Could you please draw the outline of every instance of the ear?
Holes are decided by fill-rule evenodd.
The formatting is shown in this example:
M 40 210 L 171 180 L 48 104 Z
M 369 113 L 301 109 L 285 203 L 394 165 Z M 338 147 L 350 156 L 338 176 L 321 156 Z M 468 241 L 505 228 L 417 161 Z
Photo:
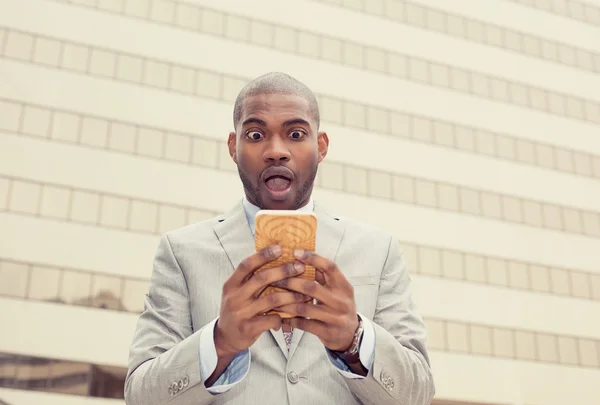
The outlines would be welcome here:
M 318 135 L 318 148 L 319 158 L 318 162 L 321 163 L 326 156 L 328 151 L 329 141 L 328 137 L 326 132 L 320 132 Z
M 236 150 L 237 142 L 236 133 L 234 132 L 230 132 L 228 139 L 228 145 L 229 153 L 235 163 L 237 164 L 237 155 Z

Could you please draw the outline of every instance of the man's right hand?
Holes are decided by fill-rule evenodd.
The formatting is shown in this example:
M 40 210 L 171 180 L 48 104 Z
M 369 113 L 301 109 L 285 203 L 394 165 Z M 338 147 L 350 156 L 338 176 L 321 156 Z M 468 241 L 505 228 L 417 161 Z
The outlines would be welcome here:
M 307 297 L 302 294 L 294 292 L 276 292 L 265 296 L 259 297 L 260 292 L 266 287 L 276 282 L 287 278 L 296 276 L 304 272 L 304 264 L 299 262 L 291 263 L 255 272 L 260 267 L 277 259 L 281 254 L 281 247 L 274 245 L 261 250 L 243 260 L 224 284 L 222 294 L 220 315 L 215 328 L 215 345 L 220 364 L 222 359 L 230 361 L 235 355 L 251 346 L 264 331 L 271 329 L 278 330 L 282 324 L 280 316 L 276 314 L 264 315 L 272 309 L 286 305 L 305 301 Z

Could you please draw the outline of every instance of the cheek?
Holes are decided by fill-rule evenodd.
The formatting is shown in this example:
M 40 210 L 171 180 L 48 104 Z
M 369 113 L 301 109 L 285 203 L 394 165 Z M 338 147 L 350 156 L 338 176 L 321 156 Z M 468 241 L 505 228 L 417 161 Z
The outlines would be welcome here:
M 292 158 L 296 160 L 300 164 L 304 166 L 308 166 L 314 163 L 315 164 L 320 160 L 320 154 L 316 145 L 311 142 L 304 143 L 295 150 L 291 150 Z
M 241 152 L 237 152 L 237 163 L 238 169 L 246 175 L 246 177 L 250 179 L 255 182 L 259 172 L 261 168 L 260 159 L 258 159 L 254 156 L 247 153 Z
M 311 154 L 309 155 L 305 155 L 302 161 L 298 161 L 297 173 L 304 183 L 306 181 L 311 177 L 312 177 L 314 173 L 318 168 L 321 159 L 318 154 Z
M 317 149 L 311 156 L 308 162 L 310 166 L 311 169 L 314 169 L 323 159 L 322 160 L 322 156 Z
M 248 168 L 254 166 L 255 164 L 256 157 L 252 156 L 254 155 L 249 153 L 246 150 L 242 149 L 238 149 L 237 152 L 237 157 L 238 163 L 246 168 Z

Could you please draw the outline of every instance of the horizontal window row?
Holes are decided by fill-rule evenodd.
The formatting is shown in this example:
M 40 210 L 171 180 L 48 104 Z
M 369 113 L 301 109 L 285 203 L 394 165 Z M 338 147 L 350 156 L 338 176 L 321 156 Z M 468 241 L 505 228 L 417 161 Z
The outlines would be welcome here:
M 519 197 L 470 188 L 464 186 L 369 169 L 341 163 L 324 161 L 319 166 L 316 182 L 317 186 L 321 188 L 376 198 L 445 211 L 454 212 L 507 222 L 600 238 L 600 216 L 598 212 L 586 211 L 545 202 L 525 199 Z
M 424 29 L 438 32 L 534 57 L 586 70 L 600 72 L 600 55 L 586 50 L 485 22 L 472 19 L 415 3 L 401 0 L 380 0 L 358 1 L 320 0 L 320 1 L 387 18 L 397 22 Z M 328 41 L 339 40 L 316 34 L 230 14 L 180 1 L 164 0 L 154 0 L 151 8 L 149 0 L 121 0 L 92 4 L 87 0 L 70 0 L 69 2 L 155 22 L 227 37 L 238 41 L 249 41 L 257 45 L 273 47 L 283 51 L 294 52 L 316 57 L 326 57 L 324 50 L 319 55 L 318 46 L 326 47 Z M 598 19 L 597 8 L 590 6 L 586 16 L 592 19 Z M 331 61 L 339 62 L 343 59 L 338 56 Z M 369 64 L 365 61 L 362 66 L 368 68 Z M 577 14 L 577 6 L 571 7 Z
M 528 140 L 486 130 L 432 118 L 360 104 L 327 96 L 319 95 L 318 99 L 320 111 L 324 120 L 349 127 L 368 130 L 414 141 L 443 147 L 503 160 L 582 176 L 600 178 L 600 157 L 588 153 Z
M 196 208 L 174 205 L 122 196 L 4 177 L 0 177 L 0 211 L 5 210 L 16 213 L 141 233 L 160 234 L 193 223 L 215 217 L 219 213 Z M 488 257 L 471 253 L 415 244 L 409 241 L 402 243 L 410 270 L 421 275 L 446 278 L 521 290 L 552 294 L 583 299 L 600 300 L 600 274 L 552 267 L 541 264 L 507 260 L 499 257 Z M 29 297 L 30 279 L 23 273 L 17 278 L 18 269 L 9 271 L 7 277 L 19 286 L 4 283 L 8 292 L 23 297 Z M 56 294 L 61 299 L 67 299 L 71 289 L 58 288 Z M 97 290 L 91 286 L 83 288 L 78 287 L 72 291 L 86 293 Z M 88 276 L 72 276 L 78 279 L 91 281 Z M 113 289 L 112 296 L 122 297 Z M 55 285 L 44 280 L 41 285 Z M 25 264 L 14 269 L 29 268 Z M 54 275 L 62 274 L 56 269 Z
M 537 58 L 585 70 L 600 72 L 600 55 L 587 50 L 508 28 L 444 11 L 408 1 L 400 0 L 371 0 L 359 1 L 337 0 L 317 0 L 324 3 L 333 4 L 365 13 L 382 17 L 401 23 L 432 31 L 438 32 L 483 44 L 504 49 Z M 600 23 L 600 14 L 597 7 L 591 6 L 583 7 L 581 3 L 570 1 L 568 6 L 553 8 L 557 10 L 567 9 L 573 17 L 596 24 Z M 545 3 L 552 1 L 565 3 L 565 0 L 511 0 L 523 3 Z
M 128 277 L 108 275 L 73 269 L 0 259 L 0 296 L 81 306 L 107 309 L 135 313 L 141 313 L 144 308 L 144 298 L 149 290 L 149 280 Z
M 48 138 L 56 141 L 115 151 L 135 155 L 212 168 L 222 168 L 229 165 L 231 161 L 225 141 L 217 142 L 212 138 L 178 132 L 127 122 L 114 120 L 62 110 L 57 110 L 42 106 L 25 104 L 0 99 L 0 109 L 4 112 L 0 117 L 0 130 L 11 132 L 33 137 Z M 598 157 L 599 168 L 600 170 L 600 157 Z
M 499 257 L 494 257 L 424 245 L 419 245 L 409 242 L 401 242 L 403 253 L 409 269 L 413 273 L 429 277 L 435 277 L 493 286 L 581 299 L 590 299 L 600 301 L 600 273 L 593 273 L 548 266 L 543 264 L 509 260 Z
M 425 324 L 428 331 L 428 340 L 427 345 L 429 350 L 481 356 L 504 358 L 526 361 L 535 361 L 572 366 L 600 368 L 600 340 L 579 337 L 550 334 L 540 332 L 508 328 L 479 324 L 473 324 L 441 319 L 425 318 Z M 81 376 L 89 370 L 86 365 L 70 362 L 62 364 L 49 360 L 18 357 L 0 353 L 0 387 L 27 389 L 67 388 L 69 379 L 72 383 L 70 388 L 77 393 L 75 388 L 86 381 Z M 98 371 L 107 373 L 114 377 L 118 375 L 125 377 L 125 373 L 117 369 L 100 367 Z M 108 390 L 114 395 L 113 390 Z
M 118 195 L 104 194 L 89 190 L 78 189 L 57 185 L 11 179 L 6 177 L 0 177 L 0 211 L 6 211 L 40 217 L 145 233 L 162 234 L 170 230 L 211 218 L 216 213 L 189 207 L 166 204 Z
M 136 10 L 139 6 L 146 10 L 160 10 L 158 22 L 173 25 L 175 16 L 185 15 L 184 20 L 192 18 L 194 27 L 185 27 L 210 34 L 223 35 L 229 39 L 275 48 L 280 51 L 328 61 L 356 68 L 368 70 L 423 84 L 427 84 L 480 97 L 512 104 L 579 120 L 600 123 L 600 103 L 575 96 L 533 87 L 528 84 L 509 81 L 505 79 L 382 49 L 375 48 L 340 39 L 248 19 L 190 5 L 166 0 L 161 0 L 162 7 L 148 7 L 148 0 L 134 2 Z M 9 30 L 5 54 L 9 58 L 28 60 L 35 59 L 38 52 L 29 34 Z M 113 76 L 117 68 L 114 55 L 105 57 L 99 63 L 103 65 L 102 75 Z M 44 53 L 54 62 L 58 55 L 56 45 Z M 558 46 L 555 51 L 561 53 L 570 48 Z M 590 70 L 594 65 L 593 56 L 589 54 Z M 182 86 L 189 87 L 192 83 L 184 82 Z M 180 13 L 178 7 L 184 7 Z M 256 25 L 258 32 L 254 34 Z M 130 68 L 137 69 L 137 65 Z
M 127 372 L 126 368 L 113 366 L 99 365 L 64 360 L 52 359 L 4 353 L 0 353 L 0 388 L 5 388 L 67 394 L 94 397 L 118 399 L 123 399 L 124 393 L 124 383 Z
M 571 336 L 557 335 L 540 332 L 466 323 L 447 320 L 426 318 L 425 323 L 428 333 L 428 350 L 435 350 L 473 355 L 489 356 L 520 360 L 560 364 L 570 366 L 600 368 L 600 341 L 592 339 Z
M 471 153 L 580 176 L 600 179 L 600 156 L 522 139 L 432 119 L 364 106 L 325 96 L 319 96 L 320 113 L 323 119 L 333 123 L 367 129 L 416 141 L 455 149 L 465 153 Z M 218 142 L 211 138 L 128 122 L 119 121 L 0 98 L 0 107 L 4 113 L 0 117 L 0 130 L 108 149 L 209 167 L 228 165 L 230 159 L 224 142 Z M 224 83 L 228 77 L 220 77 Z
M 574 19 L 580 21 L 595 25 L 600 25 L 600 7 L 598 7 L 588 3 L 572 0 L 508 0 L 510 1 L 537 9 Z

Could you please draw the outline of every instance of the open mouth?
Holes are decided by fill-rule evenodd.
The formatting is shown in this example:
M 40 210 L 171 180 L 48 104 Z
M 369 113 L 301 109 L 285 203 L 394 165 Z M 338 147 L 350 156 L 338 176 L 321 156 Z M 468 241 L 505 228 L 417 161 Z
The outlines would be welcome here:
M 268 188 L 273 191 L 283 191 L 289 188 L 291 184 L 291 179 L 280 175 L 276 175 L 270 177 L 266 179 L 265 183 Z
M 273 166 L 266 169 L 263 173 L 262 177 L 267 191 L 268 191 L 272 198 L 278 200 L 286 198 L 287 194 L 291 189 L 291 185 L 294 178 L 294 173 L 286 167 L 282 166 Z

